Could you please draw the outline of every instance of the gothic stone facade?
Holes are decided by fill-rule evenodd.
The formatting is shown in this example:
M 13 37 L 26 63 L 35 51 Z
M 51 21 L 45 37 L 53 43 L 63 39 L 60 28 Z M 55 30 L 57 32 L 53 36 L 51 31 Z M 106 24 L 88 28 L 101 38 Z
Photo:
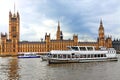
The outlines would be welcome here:
M 112 42 L 113 48 L 115 48 L 118 54 L 119 52 L 120 54 L 120 40 L 118 39 L 114 39 Z
M 50 34 L 45 33 L 45 40 L 43 41 L 34 42 L 26 41 L 22 41 L 18 40 L 20 39 L 20 16 L 18 12 L 16 13 L 11 13 L 11 10 L 9 13 L 9 37 L 7 33 L 3 34 L 4 33 L 1 33 L 1 37 L 0 50 L 0 55 L 18 55 L 19 52 L 38 52 L 36 53 L 43 52 L 47 52 L 51 50 L 67 50 L 66 46 L 95 46 L 97 50 L 100 46 L 108 47 L 112 47 L 112 41 L 110 37 L 106 38 L 105 39 L 104 32 L 104 28 L 102 23 L 102 19 L 100 22 L 100 24 L 98 32 L 98 38 L 96 42 L 78 42 L 78 35 L 73 34 L 73 39 L 71 40 L 68 39 L 68 40 L 63 39 L 63 34 L 61 30 L 60 29 L 60 23 L 58 22 L 57 30 L 56 34 L 56 38 L 57 39 L 53 40 L 50 38 Z

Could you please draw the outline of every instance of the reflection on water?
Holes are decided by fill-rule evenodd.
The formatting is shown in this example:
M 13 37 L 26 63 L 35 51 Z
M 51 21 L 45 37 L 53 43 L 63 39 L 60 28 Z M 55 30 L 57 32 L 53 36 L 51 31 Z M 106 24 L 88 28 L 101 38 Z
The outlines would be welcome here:
M 19 67 L 18 64 L 18 59 L 15 57 L 10 58 L 12 57 L 6 57 L 4 58 L 0 58 L 0 79 L 3 80 L 18 80 L 19 79 L 19 75 L 18 71 Z
M 8 70 L 9 68 L 8 73 L 8 79 L 13 80 L 18 80 L 19 78 L 18 68 L 19 69 L 18 63 L 18 59 L 14 57 L 15 58 L 11 58 L 9 61 L 8 66 L 9 64 Z
M 6 57 L 4 58 L 0 58 L 0 80 L 119 80 L 120 78 L 119 74 L 120 72 L 120 60 L 111 62 L 100 62 L 82 63 L 78 63 L 60 64 L 51 64 L 49 65 L 46 61 L 42 61 L 40 58 L 24 59 L 18 59 L 15 57 Z

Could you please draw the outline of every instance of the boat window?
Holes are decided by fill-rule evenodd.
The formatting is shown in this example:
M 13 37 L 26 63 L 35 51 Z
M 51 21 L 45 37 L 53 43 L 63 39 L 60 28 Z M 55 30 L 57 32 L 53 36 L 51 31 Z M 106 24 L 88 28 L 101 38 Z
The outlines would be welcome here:
M 87 58 L 90 58 L 90 54 L 89 55 L 88 53 Z
M 94 57 L 97 57 L 97 54 L 95 54 Z
M 88 51 L 94 50 L 93 49 L 93 47 L 87 47 Z
M 55 54 L 53 54 L 53 58 L 57 58 L 57 55 Z
M 78 47 L 72 47 L 71 46 L 72 50 L 78 51 Z
M 75 58 L 79 58 L 79 55 L 75 55 Z
M 104 57 L 106 57 L 106 54 L 104 54 Z
M 95 57 L 94 56 L 94 54 L 91 54 L 91 58 Z
M 86 51 L 86 48 L 84 47 L 80 47 L 78 48 L 82 51 Z
M 62 55 L 60 54 L 58 54 L 58 58 L 62 58 Z
M 100 57 L 101 55 L 99 53 L 97 57 Z
M 82 58 L 86 58 L 88 56 L 84 54 L 85 55 L 81 55 Z
M 104 54 L 101 54 L 101 57 L 104 57 Z
M 68 55 L 68 59 L 69 58 L 72 56 Z
M 67 57 L 65 53 L 63 56 L 63 58 L 66 58 Z

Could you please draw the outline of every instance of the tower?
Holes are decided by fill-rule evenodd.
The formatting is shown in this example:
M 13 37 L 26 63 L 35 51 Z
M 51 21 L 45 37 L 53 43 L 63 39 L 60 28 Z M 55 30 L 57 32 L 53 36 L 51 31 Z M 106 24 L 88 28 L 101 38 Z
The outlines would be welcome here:
M 78 35 L 75 35 L 74 33 L 73 37 L 74 45 L 77 46 L 78 44 Z
M 50 51 L 51 50 L 50 41 L 50 33 L 49 36 L 46 32 L 45 37 L 46 47 L 46 51 Z
M 61 31 L 60 30 L 60 24 L 58 20 L 58 25 L 57 29 L 56 40 L 60 40 Z
M 14 40 L 20 41 L 19 40 L 19 32 L 20 32 L 19 28 L 20 24 L 20 19 L 18 11 L 16 15 L 15 13 L 12 14 L 10 10 L 9 15 L 9 39 Z
M 13 55 L 17 55 L 18 51 L 19 38 L 20 34 L 20 28 L 19 30 L 20 22 L 20 17 L 18 11 L 16 14 L 15 11 L 15 6 L 14 8 L 14 13 L 11 13 L 11 10 L 9 13 L 9 40 L 11 40 L 11 50 L 10 50 Z
M 106 47 L 109 48 L 113 47 L 112 46 L 112 37 L 108 36 L 106 39 L 105 44 L 106 42 Z
M 105 46 L 105 42 L 104 33 L 104 29 L 103 24 L 101 19 L 99 29 L 98 33 L 99 31 L 98 35 L 99 33 L 98 44 L 100 46 Z

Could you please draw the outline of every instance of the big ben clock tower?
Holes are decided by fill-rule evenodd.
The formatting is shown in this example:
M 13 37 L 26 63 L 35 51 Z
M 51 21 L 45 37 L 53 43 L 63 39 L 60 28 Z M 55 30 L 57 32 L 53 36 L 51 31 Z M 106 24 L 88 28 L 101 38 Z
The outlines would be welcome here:
M 98 41 L 98 45 L 104 47 L 105 45 L 105 40 L 104 33 L 104 29 L 103 24 L 101 19 L 100 23 L 99 32 L 98 30 L 99 34 L 98 32 L 99 36 Z

